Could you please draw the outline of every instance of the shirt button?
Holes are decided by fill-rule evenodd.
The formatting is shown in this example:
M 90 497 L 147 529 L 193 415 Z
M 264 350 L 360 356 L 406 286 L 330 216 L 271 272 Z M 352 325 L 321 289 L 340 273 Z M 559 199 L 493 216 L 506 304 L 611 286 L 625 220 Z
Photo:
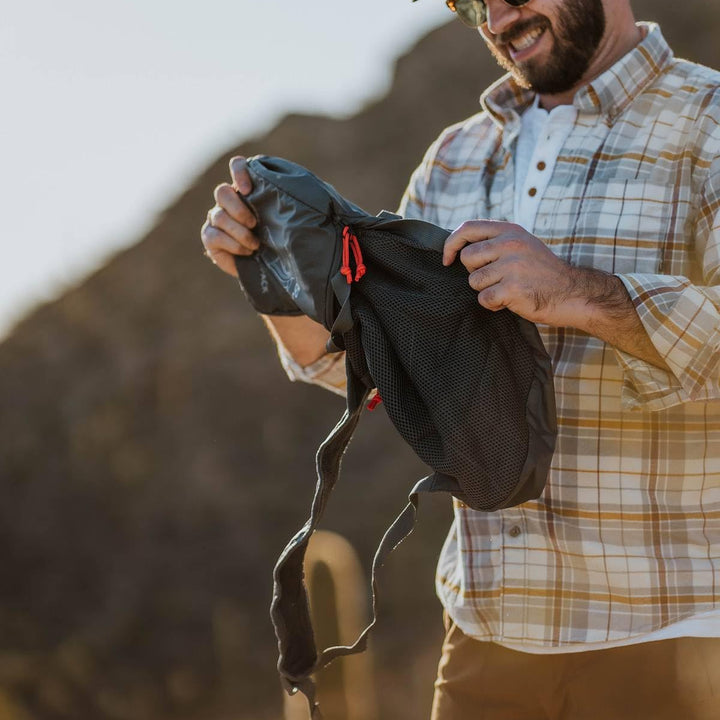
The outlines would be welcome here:
M 533 187 L 529 189 L 528 193 L 530 197 L 534 197 L 537 193 L 537 188 Z
M 515 526 L 511 527 L 508 533 L 511 537 L 515 538 L 519 536 L 522 532 L 521 528 L 519 526 L 515 525 Z
M 537 169 L 540 171 L 542 171 L 546 168 L 546 164 L 544 161 L 540 161 L 537 165 Z

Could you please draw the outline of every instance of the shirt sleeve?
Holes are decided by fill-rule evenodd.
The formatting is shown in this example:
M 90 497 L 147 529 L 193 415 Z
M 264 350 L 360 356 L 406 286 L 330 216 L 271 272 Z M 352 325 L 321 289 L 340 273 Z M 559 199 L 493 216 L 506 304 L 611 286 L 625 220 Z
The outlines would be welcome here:
M 422 161 L 412 174 L 407 187 L 404 193 L 397 213 L 406 219 L 427 219 L 426 204 L 426 199 L 433 163 L 443 139 L 443 134 L 428 148 Z
M 618 275 L 627 289 L 642 323 L 652 343 L 669 368 L 668 372 L 616 349 L 615 353 L 624 373 L 622 401 L 625 408 L 655 411 L 690 401 L 720 400 L 720 156 L 713 161 L 699 200 L 694 241 L 697 260 L 702 270 L 702 284 L 694 284 L 686 277 L 629 273 Z
M 341 396 L 346 396 L 345 352 L 335 353 L 325 355 L 311 365 L 303 367 L 297 363 L 279 340 L 277 346 L 280 361 L 289 379 L 293 382 L 299 381 L 317 385 Z

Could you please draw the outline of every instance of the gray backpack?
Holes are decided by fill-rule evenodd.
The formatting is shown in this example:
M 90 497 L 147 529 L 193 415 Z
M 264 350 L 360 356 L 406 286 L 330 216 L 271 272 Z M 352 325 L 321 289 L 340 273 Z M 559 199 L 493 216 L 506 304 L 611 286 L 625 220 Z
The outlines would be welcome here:
M 391 551 L 413 530 L 419 492 L 447 492 L 476 510 L 487 512 L 519 504 L 542 494 L 554 448 L 556 425 L 551 364 L 534 325 L 507 310 L 492 313 L 479 305 L 460 261 L 447 268 L 441 264 L 442 247 L 449 231 L 419 220 L 406 220 L 386 212 L 374 217 L 351 203 L 303 167 L 279 158 L 258 156 L 247 161 L 254 189 L 245 199 L 257 217 L 261 247 L 253 256 L 235 258 L 241 286 L 257 312 L 273 315 L 308 315 L 331 331 L 328 351 L 346 350 L 347 406 L 344 415 L 317 451 L 317 485 L 309 519 L 286 546 L 275 567 L 271 617 L 278 637 L 280 678 L 289 693 L 304 692 L 316 719 L 319 715 L 311 676 L 336 657 L 363 651 L 376 615 L 376 572 Z M 395 428 L 433 472 L 412 487 L 408 504 L 384 535 L 376 553 L 372 567 L 373 620 L 352 646 L 333 647 L 317 653 L 303 578 L 303 556 L 338 477 L 341 459 L 370 395 L 376 389 Z

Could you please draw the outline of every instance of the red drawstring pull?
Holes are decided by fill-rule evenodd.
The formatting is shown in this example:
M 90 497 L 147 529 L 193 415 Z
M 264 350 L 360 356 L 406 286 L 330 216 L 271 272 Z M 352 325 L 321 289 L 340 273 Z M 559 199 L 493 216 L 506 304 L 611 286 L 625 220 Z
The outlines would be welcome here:
M 371 411 L 375 410 L 378 405 L 382 402 L 381 396 L 376 391 L 376 393 L 367 405 L 367 410 Z
M 349 227 L 346 226 L 343 231 L 342 261 L 341 270 L 341 274 L 345 276 L 348 284 L 352 284 L 352 272 L 349 263 Z
M 355 282 L 357 282 L 363 277 L 366 272 L 366 268 L 364 264 L 361 251 L 357 237 L 353 234 L 351 234 L 350 239 L 356 265 L 356 269 Z
M 342 257 L 341 274 L 345 276 L 348 284 L 353 283 L 353 278 L 352 271 L 350 267 L 350 248 L 352 250 L 356 266 L 356 271 L 354 281 L 357 282 L 363 277 L 366 272 L 366 267 L 363 263 L 362 253 L 357 238 L 352 232 L 349 226 L 345 226 L 343 230 L 343 240 Z

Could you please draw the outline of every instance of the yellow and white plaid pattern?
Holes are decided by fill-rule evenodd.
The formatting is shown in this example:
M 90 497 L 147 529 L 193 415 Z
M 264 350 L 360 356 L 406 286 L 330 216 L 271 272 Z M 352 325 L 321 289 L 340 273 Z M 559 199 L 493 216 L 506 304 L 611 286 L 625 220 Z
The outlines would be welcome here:
M 571 328 L 539 327 L 554 367 L 559 434 L 547 488 L 540 500 L 494 514 L 478 513 L 455 501 L 455 520 L 438 565 L 437 590 L 451 617 L 468 635 L 537 649 L 624 641 L 720 606 L 720 114 L 720 73 L 674 58 L 657 25 L 647 25 L 642 43 L 576 96 L 577 117 L 539 207 L 534 232 L 565 261 L 617 274 L 624 282 L 652 342 L 671 369 L 672 375 Z M 452 228 L 471 218 L 513 220 L 513 143 L 520 128 L 520 115 L 534 97 L 505 77 L 483 95 L 484 112 L 446 130 L 432 146 L 412 179 L 399 212 Z
M 645 39 L 631 52 L 575 96 L 578 114 L 539 206 L 534 232 L 567 262 L 616 273 L 626 285 L 651 340 L 672 371 L 672 375 L 571 328 L 538 327 L 554 367 L 559 433 L 547 487 L 541 499 L 488 515 L 454 502 L 455 519 L 438 564 L 437 591 L 452 619 L 469 636 L 540 650 L 627 641 L 688 617 L 720 608 L 720 107 L 720 73 L 674 58 L 657 25 L 643 25 Z M 452 229 L 470 218 L 513 220 L 514 193 L 513 150 L 522 112 L 534 98 L 506 76 L 482 95 L 483 112 L 443 132 L 413 175 L 399 212 Z M 285 360 L 290 375 L 340 390 L 345 375 L 336 357 L 304 370 Z

